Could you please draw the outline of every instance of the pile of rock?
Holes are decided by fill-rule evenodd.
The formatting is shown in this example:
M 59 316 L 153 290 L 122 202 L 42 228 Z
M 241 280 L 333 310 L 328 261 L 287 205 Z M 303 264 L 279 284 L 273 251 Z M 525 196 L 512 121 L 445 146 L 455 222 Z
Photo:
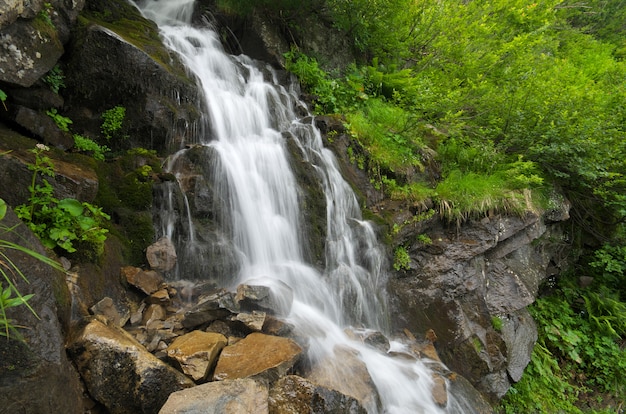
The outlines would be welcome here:
M 101 404 L 111 413 L 173 413 L 177 412 L 222 413 L 363 413 L 381 406 L 372 380 L 356 349 L 347 347 L 336 350 L 336 358 L 312 365 L 302 357 L 307 341 L 298 337 L 293 328 L 280 317 L 289 314 L 291 300 L 288 286 L 282 286 L 280 298 L 275 296 L 275 290 L 261 285 L 242 284 L 233 292 L 207 285 L 184 282 L 166 283 L 157 271 L 124 266 L 121 271 L 124 280 L 144 297 L 128 312 L 121 312 L 112 299 L 104 298 L 90 309 L 93 316 L 78 330 L 68 349 L 92 398 Z M 386 353 L 389 349 L 389 341 L 379 332 L 353 330 L 347 333 L 354 339 Z M 441 366 L 432 343 L 419 345 L 414 337 L 412 351 L 397 358 L 427 358 L 435 366 Z M 452 375 L 442 370 L 434 374 L 433 398 L 441 407 L 447 404 L 446 386 Z

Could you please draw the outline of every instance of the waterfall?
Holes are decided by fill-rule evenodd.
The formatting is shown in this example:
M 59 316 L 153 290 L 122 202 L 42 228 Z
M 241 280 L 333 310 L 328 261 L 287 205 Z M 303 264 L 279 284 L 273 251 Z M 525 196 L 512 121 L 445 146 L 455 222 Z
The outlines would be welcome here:
M 328 367 L 341 368 L 340 360 L 347 349 L 365 364 L 380 396 L 364 404 L 369 413 L 464 413 L 454 396 L 449 396 L 447 407 L 443 409 L 433 402 L 431 389 L 433 385 L 432 372 L 423 362 L 392 357 L 346 335 L 346 327 L 356 331 L 374 330 L 389 334 L 389 314 L 385 292 L 386 279 L 384 254 L 370 223 L 362 219 L 357 199 L 348 184 L 343 180 L 333 153 L 325 148 L 311 116 L 298 116 L 294 110 L 305 106 L 298 101 L 295 86 L 282 87 L 273 69 L 261 67 L 246 56 L 231 56 L 223 50 L 217 34 L 209 28 L 191 27 L 194 0 L 145 0 L 139 5 L 144 15 L 158 23 L 165 44 L 176 52 L 198 83 L 204 97 L 205 118 L 199 131 L 206 131 L 187 143 L 213 155 L 206 163 L 207 175 L 218 195 L 212 202 L 221 204 L 215 220 L 223 226 L 220 234 L 226 235 L 223 248 L 236 264 L 230 267 L 234 279 L 221 281 L 231 287 L 244 282 L 267 286 L 279 293 L 287 290 L 293 294 L 293 304 L 285 317 L 301 336 L 308 338 L 308 358 L 313 362 L 320 361 Z M 303 157 L 317 174 L 326 202 L 326 240 L 324 269 L 320 270 L 306 260 L 307 241 L 304 235 L 298 183 L 290 165 L 289 145 Z M 184 243 L 184 250 L 199 252 L 188 208 L 178 219 L 184 229 L 177 229 L 167 218 L 171 218 L 172 195 L 166 195 L 163 207 L 161 233 Z M 172 156 L 167 168 L 183 182 L 183 170 L 177 161 L 184 148 Z M 202 254 L 192 253 L 188 257 L 202 262 Z M 401 350 L 402 344 L 392 340 L 392 349 Z M 191 260 L 185 259 L 178 266 L 191 266 Z

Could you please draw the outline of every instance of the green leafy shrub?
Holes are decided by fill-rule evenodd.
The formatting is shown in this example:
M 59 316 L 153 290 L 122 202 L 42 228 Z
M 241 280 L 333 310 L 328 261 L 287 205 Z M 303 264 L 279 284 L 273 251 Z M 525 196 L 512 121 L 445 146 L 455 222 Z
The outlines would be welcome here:
M 75 149 L 81 152 L 87 152 L 92 154 L 93 158 L 100 161 L 104 161 L 106 153 L 110 151 L 110 150 L 107 146 L 101 145 L 92 140 L 88 138 L 78 134 L 74 134 L 73 136 L 75 144 Z
M 321 113 L 337 113 L 339 110 L 337 94 L 337 90 L 339 87 L 339 83 L 328 76 L 319 66 L 317 61 L 295 50 L 292 50 L 284 55 L 286 59 L 286 69 L 296 75 L 304 88 L 311 94 L 314 95 L 315 103 L 315 111 Z
M 123 133 L 123 125 L 126 114 L 126 108 L 122 106 L 116 106 L 103 112 L 101 116 L 102 122 L 100 130 L 107 141 L 117 140 L 118 141 L 126 140 L 129 137 Z
M 373 98 L 363 104 L 362 109 L 347 115 L 348 123 L 351 132 L 359 141 L 362 145 L 366 147 L 373 163 L 377 164 L 384 170 L 391 172 L 405 173 L 410 170 L 415 169 L 422 171 L 424 168 L 421 162 L 420 148 L 424 146 L 419 136 L 414 134 L 409 122 L 409 116 L 402 108 L 379 99 Z
M 102 255 L 108 230 L 101 226 L 111 218 L 99 208 L 85 202 L 80 202 L 71 198 L 59 200 L 53 196 L 53 188 L 45 178 L 41 179 L 41 184 L 37 184 L 37 177 L 54 176 L 54 168 L 52 160 L 44 153 L 50 149 L 39 143 L 36 148 L 30 151 L 35 154 L 35 164 L 28 166 L 34 173 L 29 189 L 30 194 L 29 203 L 16 207 L 15 212 L 39 238 L 47 248 L 59 248 L 69 253 L 77 252 L 77 244 L 82 244 L 85 248 L 85 255 L 90 256 L 88 250 L 94 251 L 94 259 Z
M 49 116 L 50 116 L 59 128 L 60 129 L 65 132 L 69 132 L 69 127 L 73 122 L 70 118 L 63 116 L 62 115 L 58 113 L 57 109 L 53 108 L 45 112 Z
M 48 73 L 43 79 L 44 83 L 46 83 L 54 93 L 58 94 L 61 88 L 65 87 L 64 81 L 65 77 L 62 70 L 59 65 L 55 65 Z
M 38 316 L 28 302 L 33 296 L 32 294 L 23 295 L 17 288 L 14 278 L 19 277 L 28 284 L 28 280 L 21 270 L 11 259 L 7 254 L 7 250 L 14 250 L 28 255 L 58 270 L 62 270 L 61 266 L 57 263 L 49 258 L 38 253 L 33 250 L 6 240 L 0 239 L 0 272 L 3 281 L 0 284 L 0 336 L 11 337 L 22 339 L 18 330 L 21 326 L 16 325 L 14 321 L 8 317 L 7 310 L 14 307 L 25 306 L 36 316 Z M 1 223 L 7 212 L 7 206 L 4 200 L 0 199 L 0 231 L 6 233 L 14 230 Z
M 410 263 L 411 259 L 407 251 L 403 246 L 400 246 L 395 249 L 394 254 L 394 261 L 393 266 L 396 271 L 406 270 L 410 270 Z

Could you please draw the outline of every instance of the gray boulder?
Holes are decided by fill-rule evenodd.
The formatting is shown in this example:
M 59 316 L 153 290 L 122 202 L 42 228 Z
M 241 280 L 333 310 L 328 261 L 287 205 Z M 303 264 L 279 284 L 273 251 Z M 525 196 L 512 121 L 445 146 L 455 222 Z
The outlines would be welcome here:
M 251 379 L 236 379 L 208 383 L 173 393 L 159 412 L 159 414 L 175 414 L 179 413 L 192 414 L 268 414 L 268 386 Z
M 39 0 L 28 2 L 21 0 L 11 0 L 0 3 L 0 52 L 0 80 L 14 86 L 29 87 L 56 65 L 59 59 L 64 52 L 64 45 L 69 39 L 70 29 L 86 1 L 82 0 L 68 2 L 57 0 L 48 1 Z
M 69 351 L 91 396 L 106 407 L 111 414 L 157 413 L 172 392 L 191 387 L 195 384 L 184 375 L 155 357 L 130 335 L 121 329 L 98 319 L 93 319 L 78 332 L 69 347 Z

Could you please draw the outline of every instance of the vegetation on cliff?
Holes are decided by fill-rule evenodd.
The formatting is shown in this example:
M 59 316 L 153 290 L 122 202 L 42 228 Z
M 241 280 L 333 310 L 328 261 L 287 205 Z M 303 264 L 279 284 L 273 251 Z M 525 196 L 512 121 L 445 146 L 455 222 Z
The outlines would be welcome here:
M 510 391 L 501 407 L 504 412 L 579 412 L 596 408 L 615 412 L 624 400 L 626 320 L 624 225 L 626 217 L 626 82 L 625 2 L 551 0 L 540 2 L 525 0 L 470 1 L 404 0 L 397 1 L 327 0 L 264 2 L 221 0 L 222 7 L 244 13 L 253 8 L 280 10 L 281 21 L 296 43 L 286 57 L 288 69 L 296 74 L 314 102 L 315 112 L 342 115 L 356 145 L 348 150 L 352 162 L 368 172 L 371 181 L 390 197 L 406 201 L 424 211 L 433 206 L 442 217 L 456 223 L 494 211 L 522 213 L 530 209 L 549 210 L 559 203 L 553 194 L 562 193 L 571 203 L 572 228 L 567 241 L 576 256 L 568 274 L 553 282 L 531 310 L 539 325 L 539 340 L 524 378 Z M 310 56 L 297 46 L 298 15 L 311 12 L 329 20 L 349 37 L 360 60 L 340 71 L 326 70 L 324 54 Z

